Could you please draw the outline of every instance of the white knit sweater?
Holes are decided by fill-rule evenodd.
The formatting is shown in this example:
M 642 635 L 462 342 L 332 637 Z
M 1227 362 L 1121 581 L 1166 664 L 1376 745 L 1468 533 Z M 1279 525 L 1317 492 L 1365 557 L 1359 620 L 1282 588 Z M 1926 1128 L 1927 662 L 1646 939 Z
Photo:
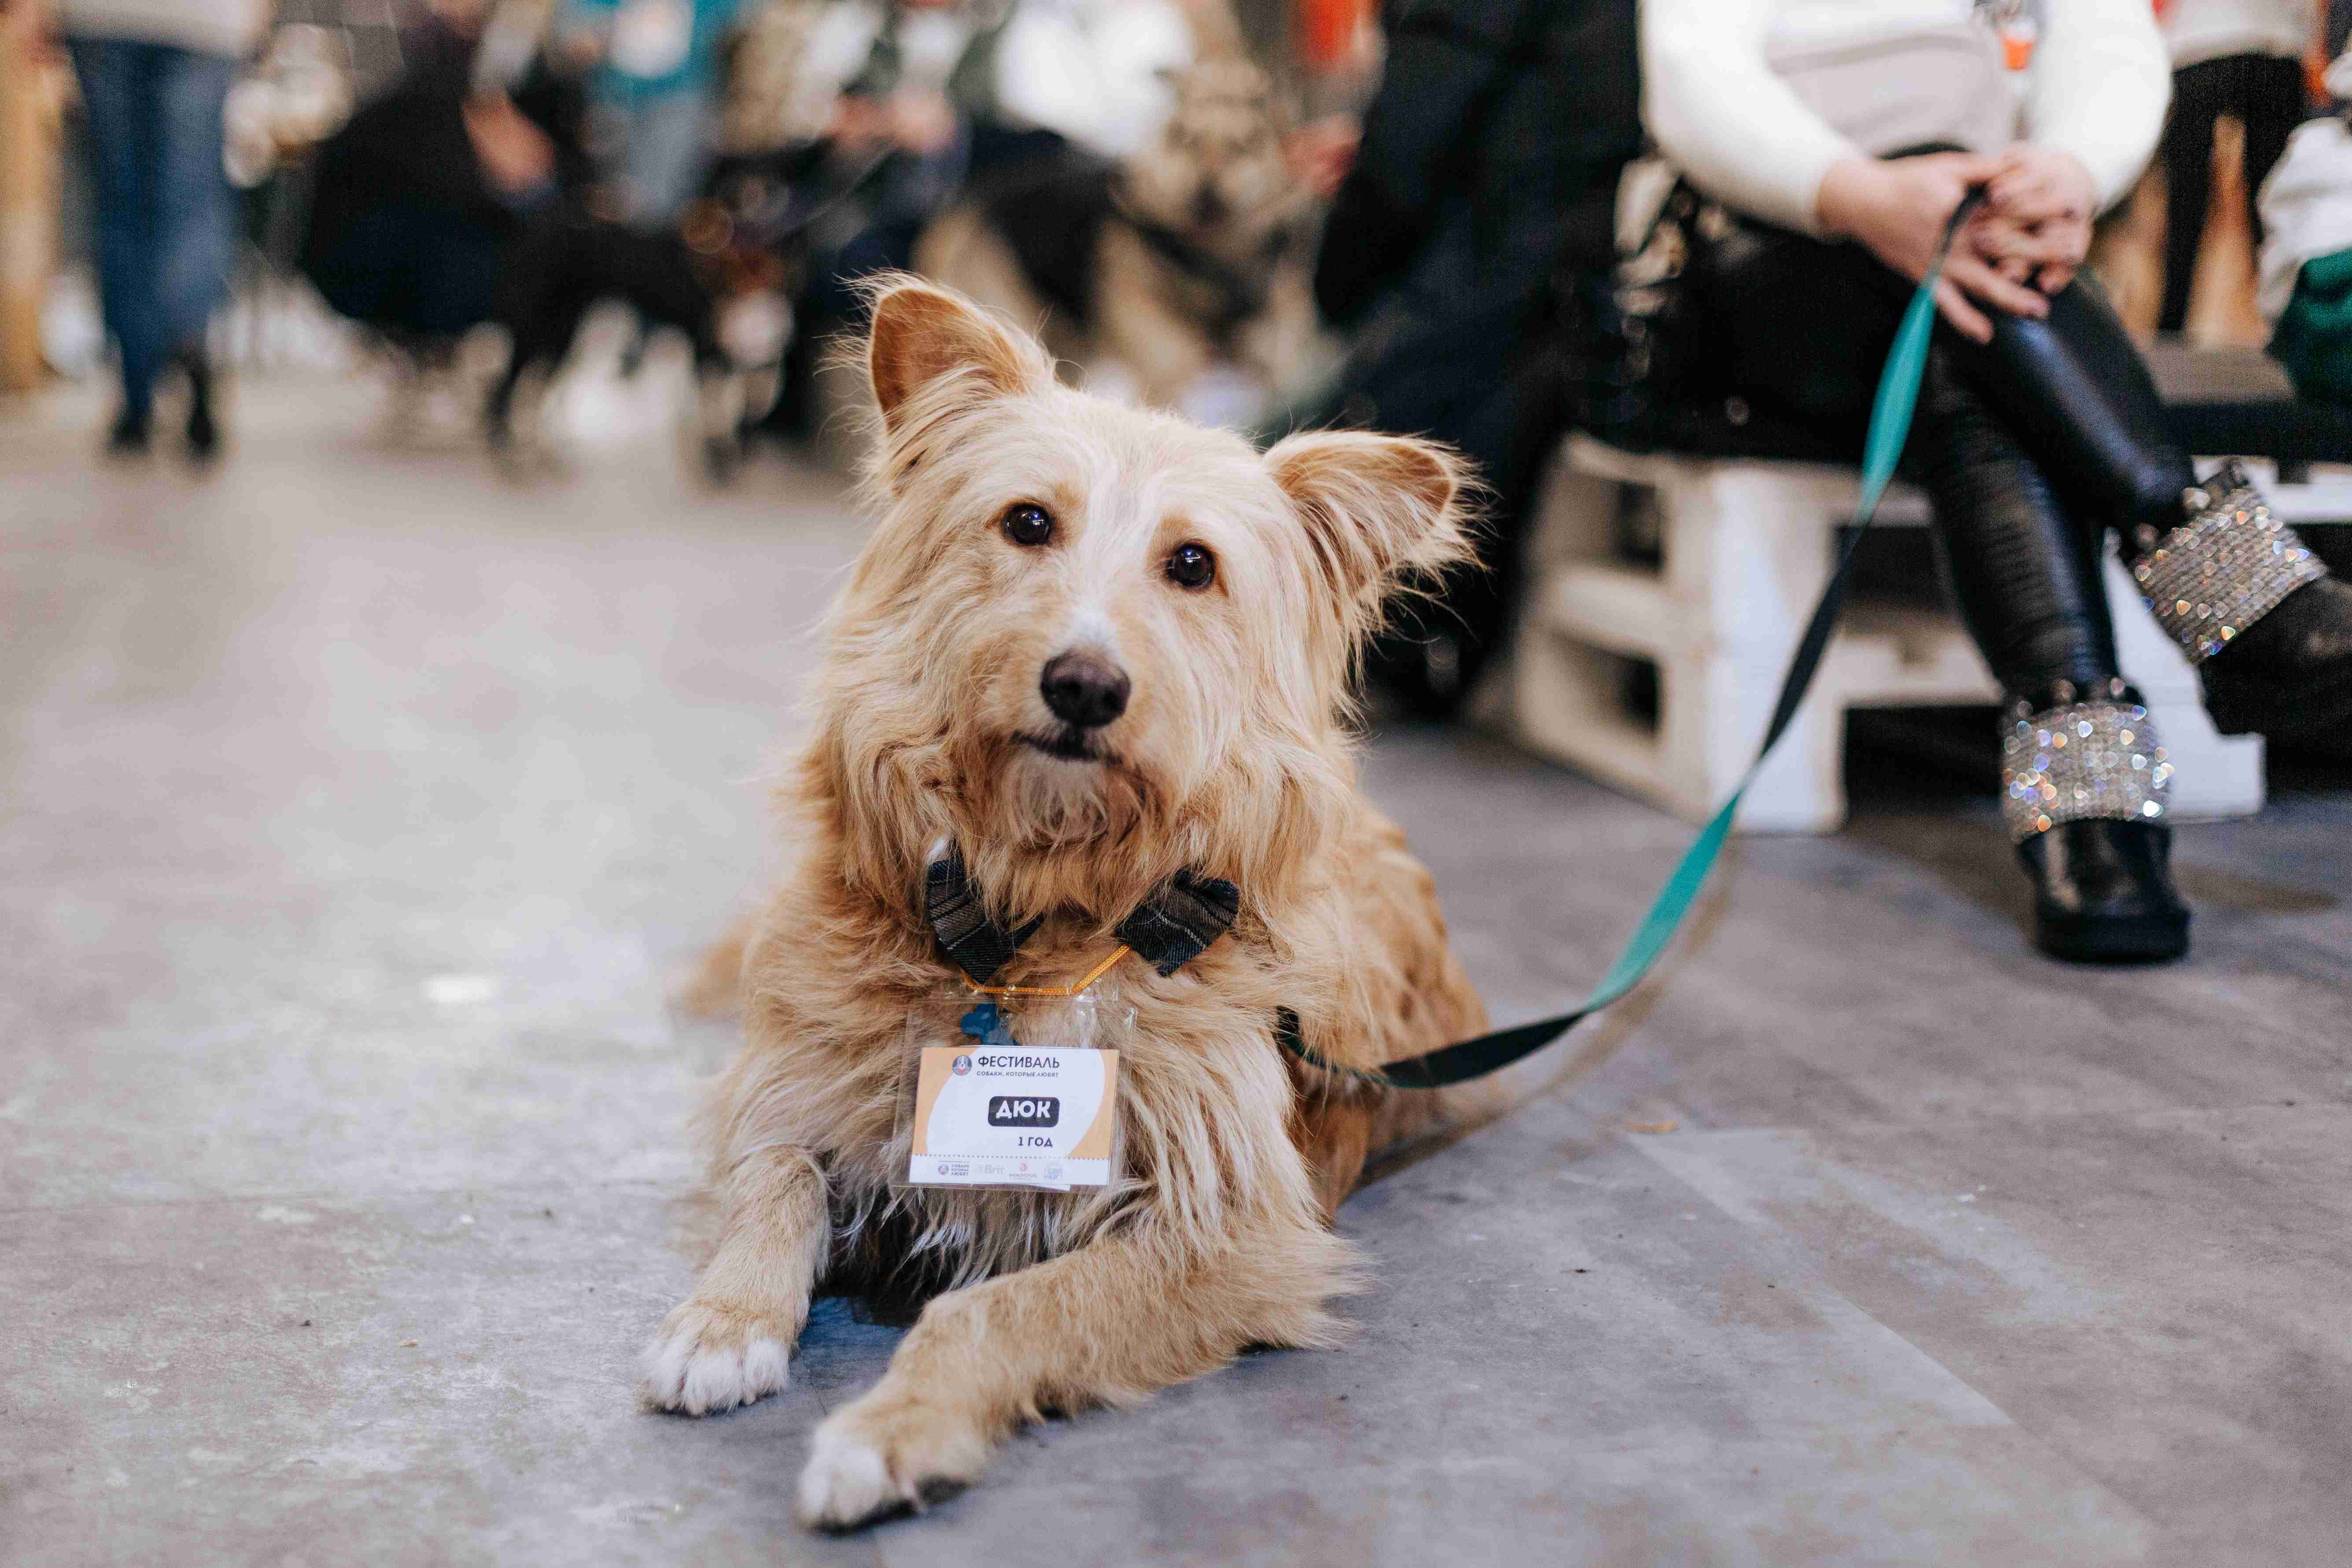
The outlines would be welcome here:
M 2251 54 L 2296 59 L 2314 45 L 2315 38 L 2314 0 L 2171 0 L 2165 14 L 2164 31 L 2176 68 L 2219 58 Z
M 1698 187 L 1739 210 L 1781 226 L 1819 234 L 1815 200 L 1822 177 L 1833 163 L 1863 153 L 1798 99 L 1766 62 L 1770 47 L 1854 42 L 1933 30 L 1969 18 L 1970 0 L 1643 0 L 1640 23 L 1644 120 L 1662 150 Z M 2024 136 L 2077 156 L 2096 180 L 2104 205 L 2129 189 L 2156 144 L 2170 92 L 2169 60 L 2147 0 L 2043 0 L 2042 33 L 2023 89 Z

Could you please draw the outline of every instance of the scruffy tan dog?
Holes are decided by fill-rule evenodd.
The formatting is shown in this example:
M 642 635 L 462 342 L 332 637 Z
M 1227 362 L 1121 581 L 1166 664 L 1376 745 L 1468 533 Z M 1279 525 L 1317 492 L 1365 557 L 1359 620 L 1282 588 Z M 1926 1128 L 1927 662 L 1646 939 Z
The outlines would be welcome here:
M 839 1529 L 945 1496 L 977 1476 L 996 1442 L 1045 1412 L 1125 1403 L 1222 1365 L 1247 1345 L 1325 1346 L 1337 1337 L 1326 1302 L 1351 1281 L 1352 1250 L 1326 1228 L 1371 1150 L 1425 1127 L 1441 1107 L 1304 1068 L 1276 1045 L 1276 1011 L 1296 1010 L 1306 1042 L 1331 1062 L 1370 1067 L 1480 1030 L 1484 1010 L 1450 950 L 1430 877 L 1357 788 L 1346 718 L 1350 660 L 1397 582 L 1465 555 L 1457 459 L 1426 442 L 1349 432 L 1295 436 L 1261 457 L 1242 439 L 1066 389 L 1039 346 L 946 290 L 898 278 L 878 286 L 866 358 L 883 425 L 870 483 L 882 517 L 832 611 L 814 733 L 783 795 L 795 863 L 743 955 L 747 1042 L 715 1086 L 703 1122 L 727 1224 L 714 1259 L 646 1352 L 646 1396 L 655 1406 L 700 1415 L 779 1390 L 814 1291 L 880 1291 L 914 1283 L 933 1295 L 877 1385 L 820 1426 L 798 1490 L 804 1522 Z M 943 839 L 960 847 L 974 887 L 1006 930 L 1039 921 L 998 979 L 1043 985 L 1073 980 L 1116 949 L 1112 928 L 1180 871 L 1230 880 L 1241 905 L 1231 931 L 1171 976 L 1130 957 L 1098 983 L 1108 999 L 1136 1011 L 1118 1071 L 1124 1163 L 1108 1186 L 1064 1194 L 902 1187 L 909 1150 L 895 1117 L 911 1019 L 952 1040 L 961 1007 L 924 909 L 927 858 Z

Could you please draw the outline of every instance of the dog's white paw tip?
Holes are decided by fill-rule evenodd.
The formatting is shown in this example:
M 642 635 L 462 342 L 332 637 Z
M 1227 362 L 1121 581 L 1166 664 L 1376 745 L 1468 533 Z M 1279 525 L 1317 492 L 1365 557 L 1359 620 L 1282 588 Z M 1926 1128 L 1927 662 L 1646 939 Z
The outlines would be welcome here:
M 646 1404 L 655 1409 L 697 1415 L 724 1411 L 782 1390 L 787 1385 L 789 1352 L 782 1341 L 763 1334 L 730 1334 L 698 1316 L 680 1322 L 676 1315 L 641 1357 L 640 1394 Z
M 880 1418 L 852 1406 L 819 1426 L 798 1487 L 796 1516 L 804 1526 L 830 1531 L 845 1531 L 949 1500 L 964 1490 L 984 1459 L 986 1445 L 962 1426 L 900 1414 L 897 1419 Z
M 813 1453 L 800 1479 L 796 1513 L 803 1525 L 822 1530 L 845 1531 L 909 1505 L 893 1485 L 882 1453 L 828 1423 L 817 1431 Z
M 692 1342 L 681 1336 L 660 1336 L 647 1345 L 640 1358 L 639 1393 L 646 1405 L 656 1409 L 678 1409 L 682 1404 L 685 1365 Z
M 787 1358 L 783 1347 L 773 1340 L 756 1340 L 741 1349 L 709 1349 L 698 1352 L 686 1364 L 682 1386 L 683 1408 L 694 1415 L 724 1411 L 781 1391 L 787 1382 Z

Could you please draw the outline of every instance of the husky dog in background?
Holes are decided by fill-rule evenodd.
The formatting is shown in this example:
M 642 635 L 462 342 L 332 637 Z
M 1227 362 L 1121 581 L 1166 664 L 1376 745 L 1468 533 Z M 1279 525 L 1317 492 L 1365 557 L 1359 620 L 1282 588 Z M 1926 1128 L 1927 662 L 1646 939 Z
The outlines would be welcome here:
M 655 1407 L 701 1415 L 778 1391 L 814 1294 L 929 1297 L 880 1383 L 819 1426 L 797 1496 L 804 1522 L 836 1529 L 932 1502 L 974 1479 L 1003 1437 L 1045 1412 L 1122 1405 L 1223 1365 L 1249 1345 L 1322 1346 L 1339 1337 L 1328 1303 L 1356 1277 L 1355 1254 L 1328 1226 L 1374 1151 L 1487 1110 L 1490 1096 L 1397 1092 L 1349 1073 L 1478 1033 L 1486 1014 L 1449 944 L 1431 878 L 1356 785 L 1349 674 L 1398 584 L 1468 558 L 1460 460 L 1429 442 L 1355 432 L 1298 434 L 1260 455 L 1242 437 L 1065 388 L 1038 342 L 944 290 L 901 277 L 877 285 L 864 361 L 882 421 L 869 479 L 878 522 L 832 608 L 813 734 L 782 794 L 794 863 L 763 916 L 712 969 L 737 972 L 747 1039 L 709 1093 L 700 1126 L 726 1227 L 714 1257 L 645 1352 L 644 1397 Z M 896 1114 L 910 1037 L 953 1039 L 971 999 L 942 950 L 925 890 L 942 843 L 959 849 L 975 906 L 1015 939 L 997 981 L 1050 986 L 1101 965 L 1096 994 L 1134 1021 L 1121 1040 L 1116 1117 L 1124 1142 L 1107 1185 L 1059 1193 L 906 1185 L 911 1139 Z M 1134 910 L 1202 878 L 1223 888 L 1229 927 L 1169 970 L 1117 947 Z M 1286 1012 L 1317 1065 L 1281 1045 Z
M 1037 323 L 1055 355 L 1089 368 L 1114 360 L 1133 375 L 1144 403 L 1175 408 L 1202 371 L 1221 363 L 1237 367 L 1271 390 L 1291 382 L 1310 355 L 1317 331 L 1310 281 L 1316 202 L 1286 155 L 1286 122 L 1266 73 L 1243 58 L 1212 56 L 1188 68 L 1176 82 L 1174 109 L 1155 141 L 1135 157 L 1118 164 L 1078 152 L 1004 172 L 940 216 L 918 246 L 917 269 L 1023 322 Z

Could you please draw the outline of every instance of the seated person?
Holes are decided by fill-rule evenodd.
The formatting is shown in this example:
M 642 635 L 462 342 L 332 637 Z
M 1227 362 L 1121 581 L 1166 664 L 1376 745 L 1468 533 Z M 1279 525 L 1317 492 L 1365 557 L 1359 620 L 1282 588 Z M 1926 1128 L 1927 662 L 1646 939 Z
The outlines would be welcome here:
M 1963 230 L 1937 295 L 1941 313 L 1904 464 L 1932 500 L 1935 535 L 1964 620 L 2004 692 L 2004 812 L 2036 897 L 2035 941 L 2048 953 L 2092 963 L 2167 959 L 2187 951 L 2189 912 L 2169 878 L 2164 752 L 2117 665 L 2101 568 L 2111 532 L 2160 623 L 2200 671 L 2206 705 L 2221 731 L 2340 739 L 2352 725 L 2352 587 L 2334 578 L 2236 475 L 2200 484 L 2188 454 L 2169 439 L 2151 377 L 2101 293 L 2077 278 L 2095 214 L 2126 192 L 2156 144 L 2168 89 L 2167 55 L 2146 0 L 2047 0 L 2021 104 L 1994 36 L 1968 0 L 1645 0 L 1641 34 L 1644 113 L 1655 140 L 1689 184 L 1665 209 L 1683 258 L 1662 288 L 1675 300 L 1674 326 L 1705 352 L 1654 358 L 1691 380 L 1681 394 L 1741 401 L 1858 450 L 1875 383 L 1908 298 L 1966 193 L 1981 186 L 1988 201 Z

